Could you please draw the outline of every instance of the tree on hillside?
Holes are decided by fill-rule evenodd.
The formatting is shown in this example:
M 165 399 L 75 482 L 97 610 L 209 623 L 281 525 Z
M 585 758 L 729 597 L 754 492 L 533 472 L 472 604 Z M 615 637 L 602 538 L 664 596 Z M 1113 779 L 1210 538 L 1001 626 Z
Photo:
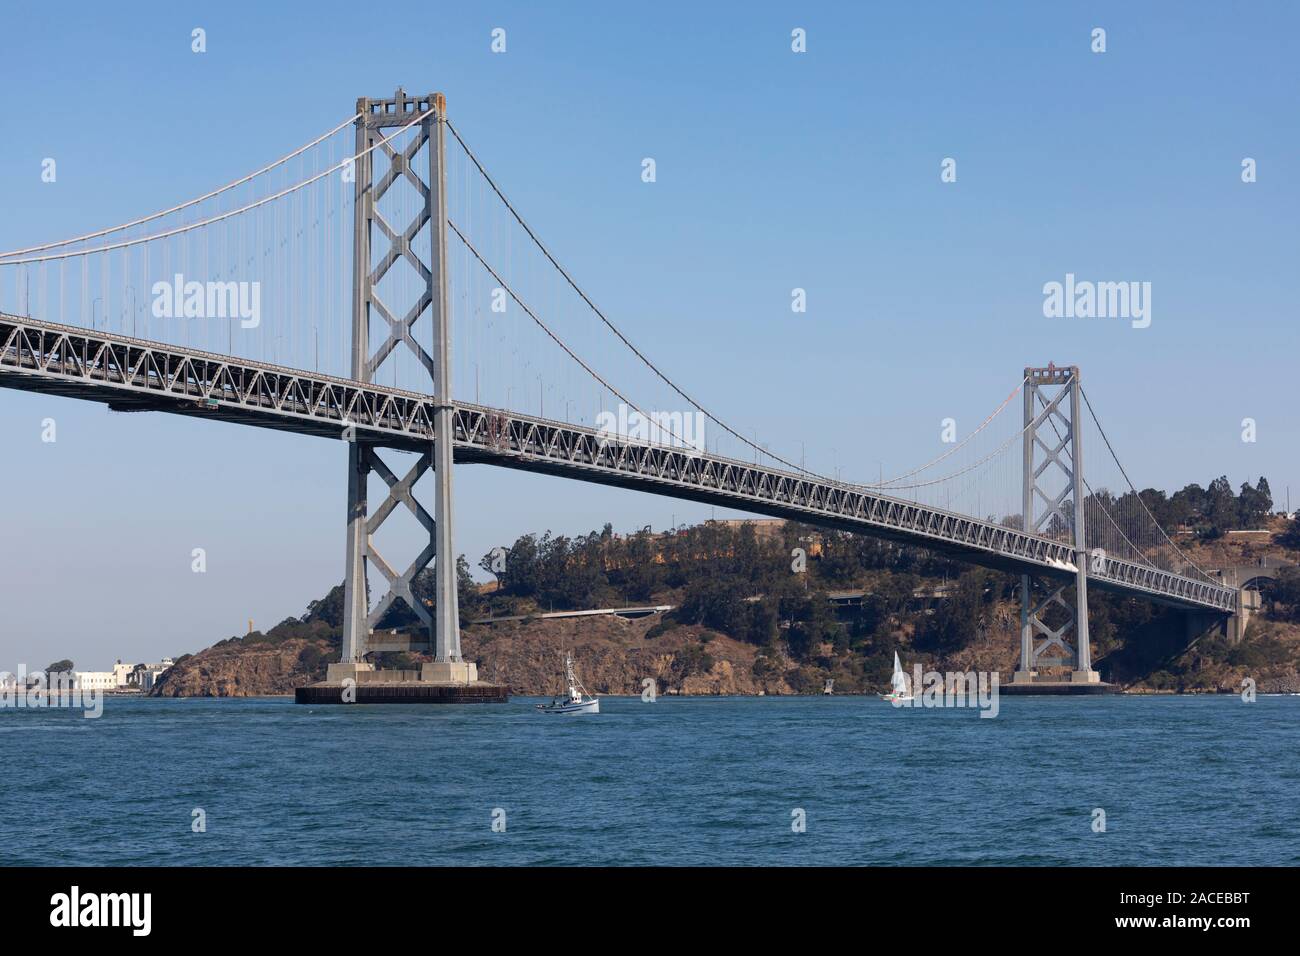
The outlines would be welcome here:
M 777 601 L 769 598 L 749 603 L 747 631 L 743 639 L 752 644 L 762 647 L 772 647 L 780 637 L 780 621 Z
M 493 570 L 494 555 L 490 552 L 481 558 L 480 567 L 497 575 L 502 591 L 520 597 L 531 597 L 536 593 L 539 583 L 538 541 L 535 535 L 528 534 L 519 537 L 508 550 L 505 556 L 504 569 L 498 573 Z
M 1246 529 L 1256 529 L 1264 527 L 1273 508 L 1273 501 L 1267 480 L 1261 476 L 1256 486 L 1252 487 L 1249 482 L 1243 482 L 1237 501 L 1237 526 Z
M 1202 515 L 1209 529 L 1208 537 L 1218 537 L 1236 527 L 1238 514 L 1237 502 L 1230 483 L 1226 476 L 1221 476 L 1212 482 L 1206 492 L 1206 499 Z
M 913 594 L 921 580 L 914 574 L 908 574 L 892 574 L 878 581 L 875 589 L 877 594 L 883 599 L 886 614 L 901 614 L 913 600 Z
M 678 613 L 682 620 L 689 624 L 703 625 L 741 639 L 746 636 L 749 615 L 745 604 L 734 587 L 717 578 L 705 578 L 687 586 Z
M 888 617 L 889 609 L 886 599 L 880 593 L 869 593 L 864 595 L 855 612 L 852 624 L 853 636 L 860 638 L 869 638 L 875 635 L 879 628 L 884 624 Z
M 734 574 L 743 581 L 752 583 L 761 576 L 761 551 L 758 541 L 755 526 L 749 522 L 744 522 L 734 536 L 732 550 L 732 569 Z
M 457 560 L 457 593 L 458 609 L 462 615 L 468 612 L 477 614 L 485 602 L 471 573 L 469 564 L 464 555 L 460 555 Z
M 332 588 L 324 598 L 310 602 L 305 613 L 301 619 L 303 623 L 311 623 L 317 621 L 322 621 L 332 627 L 342 627 L 343 620 L 344 584 L 339 584 Z
M 791 622 L 787 632 L 787 642 L 791 656 L 800 661 L 810 660 L 819 643 L 827 642 L 839 643 L 842 636 L 847 637 L 847 631 L 835 618 L 825 591 L 814 591 L 794 595 L 782 601 L 781 614 Z
M 67 659 L 63 659 L 50 664 L 46 669 L 47 676 L 59 673 L 71 673 L 74 669 L 74 664 L 72 660 Z
M 965 575 L 950 598 L 940 602 L 932 615 L 922 619 L 915 642 L 918 647 L 940 653 L 947 653 L 960 649 L 974 640 L 977 634 L 983 595 L 976 591 L 982 589 L 975 579 L 975 575 Z
M 628 598 L 638 601 L 647 601 L 664 586 L 664 564 L 657 560 L 658 554 L 650 536 L 642 531 L 627 538 L 616 557 L 617 568 L 615 575 Z
M 592 534 L 569 541 L 561 554 L 557 555 L 559 577 L 553 588 L 549 588 L 546 596 L 558 606 L 568 609 L 585 609 L 601 604 L 607 590 L 607 584 L 603 561 L 604 546 L 598 534 Z
M 1169 498 L 1164 492 L 1153 488 L 1142 489 L 1138 496 L 1145 507 L 1163 529 L 1172 530 L 1183 523 L 1185 519 L 1176 515 Z
M 851 580 L 856 577 L 862 566 L 860 553 L 855 546 L 858 537 L 844 532 L 832 532 L 824 535 L 824 552 L 817 566 L 817 571 L 827 579 L 832 581 L 843 580 Z
M 1192 524 L 1203 514 L 1207 498 L 1205 490 L 1198 484 L 1192 483 L 1172 495 L 1169 501 L 1169 509 L 1167 513 L 1170 522 L 1174 527 Z

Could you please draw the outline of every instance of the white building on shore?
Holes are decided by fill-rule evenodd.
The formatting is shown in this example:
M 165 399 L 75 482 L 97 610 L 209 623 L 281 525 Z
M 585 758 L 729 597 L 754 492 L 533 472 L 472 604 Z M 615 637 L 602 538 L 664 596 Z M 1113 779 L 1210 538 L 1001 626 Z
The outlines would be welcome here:
M 74 671 L 75 687 L 83 690 L 122 691 L 137 689 L 146 693 L 150 691 L 159 677 L 172 667 L 174 662 L 170 657 L 161 661 L 152 663 L 125 664 L 119 659 L 110 671 L 95 672 L 89 671 Z
M 84 671 L 74 671 L 74 688 L 81 690 L 115 690 L 118 686 L 115 671 L 96 672 Z
M 151 691 L 158 678 L 173 666 L 174 660 L 167 658 L 160 662 L 136 665 L 133 673 L 141 692 L 147 693 Z
M 72 671 L 70 675 L 52 675 L 65 681 L 64 688 L 91 691 L 134 691 L 149 692 L 160 677 L 174 665 L 174 659 L 166 658 L 161 661 L 150 663 L 125 664 L 119 659 L 109 671 Z M 38 682 L 45 686 L 47 679 L 43 671 L 24 672 L 25 677 L 22 682 L 26 687 Z M 7 672 L 0 672 L 0 687 L 13 688 L 19 684 L 18 675 Z

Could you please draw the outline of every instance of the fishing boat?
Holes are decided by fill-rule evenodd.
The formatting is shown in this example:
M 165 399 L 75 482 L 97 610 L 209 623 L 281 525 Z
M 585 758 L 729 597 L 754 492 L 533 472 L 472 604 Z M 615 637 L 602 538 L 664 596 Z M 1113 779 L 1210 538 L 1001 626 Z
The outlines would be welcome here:
M 891 678 L 891 693 L 879 695 L 882 700 L 897 704 L 911 702 L 915 699 L 908 688 L 906 675 L 902 668 L 897 651 L 894 653 L 894 669 Z
M 567 686 L 567 695 L 555 696 L 550 703 L 537 705 L 538 710 L 546 714 L 574 715 L 599 713 L 599 700 L 589 695 L 575 674 L 572 655 L 565 653 L 565 674 Z

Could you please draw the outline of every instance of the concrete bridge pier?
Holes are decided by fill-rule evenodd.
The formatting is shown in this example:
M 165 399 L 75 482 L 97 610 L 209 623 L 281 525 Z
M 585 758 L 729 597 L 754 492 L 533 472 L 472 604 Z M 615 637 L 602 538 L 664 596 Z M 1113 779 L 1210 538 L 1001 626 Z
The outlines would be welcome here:
M 1261 587 L 1277 579 L 1281 570 L 1295 566 L 1274 558 L 1263 558 L 1256 563 L 1245 565 L 1236 565 L 1214 570 L 1209 573 L 1219 577 L 1224 585 L 1237 591 L 1234 609 L 1223 625 L 1225 634 L 1230 644 L 1235 645 L 1244 639 L 1250 619 L 1262 608 Z
M 1259 593 L 1242 589 L 1238 591 L 1235 610 L 1226 616 L 1209 612 L 1189 612 L 1185 615 L 1186 625 L 1185 635 L 1188 646 L 1193 642 L 1209 635 L 1225 637 L 1230 645 L 1235 646 L 1243 639 L 1252 614 L 1259 609 Z
M 1244 639 L 1248 625 L 1253 614 L 1259 611 L 1262 605 L 1261 596 L 1258 590 L 1243 588 L 1238 590 L 1235 612 L 1227 618 L 1225 625 L 1227 639 L 1231 645 L 1235 645 Z

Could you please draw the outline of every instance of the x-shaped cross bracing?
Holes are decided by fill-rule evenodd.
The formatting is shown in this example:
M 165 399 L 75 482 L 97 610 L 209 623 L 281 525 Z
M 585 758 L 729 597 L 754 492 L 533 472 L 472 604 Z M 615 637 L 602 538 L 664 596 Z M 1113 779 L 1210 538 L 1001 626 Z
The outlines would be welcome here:
M 1029 612 L 1027 619 L 1034 632 L 1035 639 L 1040 636 L 1046 637 L 1040 644 L 1036 640 L 1032 650 L 1031 663 L 1036 665 L 1040 659 L 1051 647 L 1059 647 L 1064 656 L 1072 660 L 1076 659 L 1075 649 L 1065 638 L 1075 626 L 1075 608 L 1063 597 L 1068 585 L 1051 582 L 1045 583 L 1035 578 L 1031 582 L 1031 587 L 1036 586 L 1043 590 L 1043 596 Z M 1066 612 L 1066 621 L 1058 628 L 1053 628 L 1043 620 L 1043 614 L 1052 606 L 1058 606 Z
M 372 561 L 388 581 L 390 587 L 376 606 L 368 615 L 368 624 L 372 629 L 400 596 L 428 627 L 432 625 L 432 618 L 414 595 L 412 588 L 415 577 L 429 565 L 435 554 L 434 533 L 435 527 L 434 520 L 413 495 L 413 486 L 431 466 L 431 455 L 426 451 L 402 479 L 398 479 L 372 447 L 366 447 L 363 453 L 369 468 L 380 476 L 388 486 L 389 491 L 382 505 L 366 519 L 365 556 Z M 374 545 L 373 536 L 399 504 L 403 504 L 428 531 L 429 539 L 425 547 L 405 571 L 399 575 L 383 557 Z
M 1066 514 L 1062 506 L 1072 496 L 1074 475 L 1073 464 L 1068 451 L 1072 444 L 1074 423 L 1061 411 L 1060 404 L 1069 394 L 1069 386 L 1064 386 L 1049 400 L 1036 388 L 1035 394 L 1042 407 L 1031 424 L 1029 430 L 1034 446 L 1042 451 L 1044 458 L 1032 471 L 1032 489 L 1035 500 L 1041 499 L 1047 509 L 1033 519 L 1030 530 L 1037 532 L 1054 516 L 1059 516 L 1067 526 L 1072 526 L 1072 517 Z M 1039 478 L 1054 465 L 1065 475 L 1066 483 L 1058 494 L 1051 495 L 1040 486 Z M 1061 428 L 1053 433 L 1060 441 L 1053 447 L 1043 440 L 1042 428 L 1054 420 L 1059 421 Z M 1073 502 L 1075 508 L 1080 506 L 1080 502 Z
M 379 314 L 389 326 L 389 334 L 385 342 L 366 361 L 366 374 L 369 379 L 399 344 L 403 341 L 418 358 L 432 378 L 434 374 L 434 361 L 411 333 L 412 326 L 431 304 L 430 287 L 432 276 L 429 268 L 412 249 L 411 243 L 431 219 L 429 187 L 411 167 L 411 160 L 429 139 L 427 129 L 421 125 L 418 133 L 404 149 L 395 151 L 389 143 L 379 141 L 381 147 L 390 159 L 390 168 L 374 187 L 368 203 L 369 220 L 388 238 L 390 246 L 383 258 L 367 278 L 367 298 L 375 313 Z M 377 293 L 377 285 L 399 260 L 405 260 L 418 274 L 424 285 L 423 292 L 402 317 L 398 318 Z M 400 233 L 387 221 L 378 208 L 378 203 L 400 177 L 411 183 L 423 200 L 419 212 Z

